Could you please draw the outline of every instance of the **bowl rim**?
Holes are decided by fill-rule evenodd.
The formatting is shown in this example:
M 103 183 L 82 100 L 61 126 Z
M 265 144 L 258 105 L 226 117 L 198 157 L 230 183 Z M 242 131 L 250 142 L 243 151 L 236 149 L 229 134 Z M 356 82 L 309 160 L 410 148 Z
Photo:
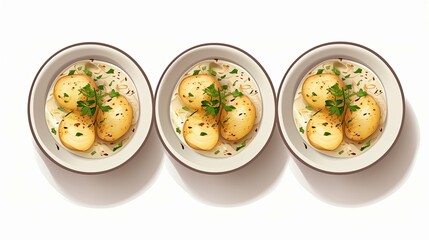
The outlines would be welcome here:
M 166 67 L 161 76 L 158 82 L 155 92 L 155 108 L 157 107 L 156 104 L 160 86 L 165 75 L 173 64 L 181 57 L 187 53 L 193 50 L 204 47 L 213 46 L 219 46 L 224 47 L 231 48 L 240 52 L 244 54 L 248 57 L 255 63 L 256 63 L 267 79 L 274 98 L 275 109 L 274 114 L 274 119 L 271 131 L 267 140 L 262 147 L 258 153 L 252 158 L 244 164 L 238 167 L 229 170 L 216 172 L 206 171 L 192 167 L 188 165 L 183 162 L 176 156 L 173 153 L 169 148 L 162 137 L 159 127 L 160 126 L 157 114 L 155 112 L 155 120 L 156 130 L 159 137 L 164 147 L 171 157 L 172 157 L 179 163 L 189 169 L 197 172 L 209 175 L 219 175 L 234 172 L 239 170 L 243 168 L 249 164 L 261 154 L 271 140 L 276 126 L 277 113 L 277 109 L 276 92 L 273 86 L 272 81 L 267 72 L 260 62 L 250 54 L 246 51 L 240 48 L 230 44 L 215 42 L 209 42 L 195 45 L 183 51 L 175 57 L 172 60 Z
M 301 158 L 295 153 L 293 149 L 289 144 L 284 134 L 288 134 L 279 129 L 281 137 L 283 141 L 289 150 L 290 153 L 303 164 L 311 168 L 320 172 L 335 175 L 343 175 L 355 173 L 365 170 L 373 166 L 386 156 L 397 142 L 403 128 L 406 111 L 406 107 L 404 94 L 402 86 L 397 75 L 394 70 L 386 60 L 379 54 L 375 51 L 370 48 L 360 44 L 352 42 L 344 41 L 334 41 L 332 42 L 328 42 L 317 45 L 307 50 L 294 60 L 287 70 L 283 77 L 278 89 L 276 107 L 277 105 L 277 111 L 279 111 L 278 107 L 280 99 L 279 96 L 283 89 L 284 85 L 286 81 L 285 80 L 291 70 L 299 60 L 311 52 L 319 48 L 334 45 L 348 45 L 360 48 L 369 52 L 373 54 L 383 62 L 387 66 L 389 70 L 392 74 L 398 86 L 398 88 L 401 94 L 402 108 L 403 108 L 399 130 L 393 142 L 389 147 L 380 157 L 370 164 L 364 167 L 355 170 L 339 172 L 333 171 L 324 170 L 311 165 Z M 280 119 L 279 114 L 277 114 L 276 122 L 280 127 Z
M 127 53 L 121 49 L 112 45 L 100 42 L 79 42 L 67 46 L 62 48 L 51 55 L 41 66 L 37 72 L 34 78 L 29 91 L 27 103 L 27 117 L 29 126 L 34 140 L 38 147 L 49 160 L 64 169 L 72 172 L 87 175 L 95 175 L 104 173 L 112 171 L 119 168 L 123 166 L 139 152 L 144 144 L 146 143 L 151 132 L 152 131 L 154 114 L 154 107 L 153 92 L 148 78 L 144 71 L 135 59 L 133 58 Z M 100 171 L 82 171 L 70 168 L 64 165 L 57 161 L 47 153 L 42 145 L 38 140 L 36 133 L 34 128 L 33 130 L 33 120 L 31 116 L 31 112 L 32 110 L 30 106 L 34 88 L 40 73 L 51 60 L 59 54 L 66 50 L 76 47 L 81 46 L 90 46 L 92 45 L 106 47 L 117 51 L 122 54 L 130 60 L 131 60 L 142 74 L 147 84 L 152 99 L 151 110 L 152 118 L 150 121 L 150 125 L 146 136 L 139 148 L 127 159 L 123 162 L 115 167 Z

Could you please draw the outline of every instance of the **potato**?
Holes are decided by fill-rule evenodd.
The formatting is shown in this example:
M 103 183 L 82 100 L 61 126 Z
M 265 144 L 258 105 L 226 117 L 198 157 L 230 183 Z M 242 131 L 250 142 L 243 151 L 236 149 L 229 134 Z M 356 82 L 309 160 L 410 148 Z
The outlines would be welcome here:
M 311 106 L 313 109 L 318 110 L 325 108 L 325 100 L 334 100 L 334 96 L 330 93 L 329 93 L 327 89 L 338 83 L 340 88 L 344 88 L 344 85 L 341 79 L 337 75 L 333 74 L 315 74 L 317 75 L 312 75 L 307 78 L 303 83 L 301 93 L 304 99 L 310 107 Z
M 213 149 L 216 145 L 218 141 L 219 137 L 219 131 L 218 118 L 211 115 L 206 115 L 205 110 L 201 109 L 189 117 L 188 117 L 183 126 L 182 132 L 185 140 L 188 145 L 192 148 L 198 150 L 205 150 L 205 151 Z
M 95 140 L 95 128 L 93 125 L 93 118 L 89 117 L 88 115 L 82 116 L 80 111 L 74 111 L 65 116 L 62 120 L 59 125 L 58 132 L 60 140 L 64 146 L 71 150 L 81 151 L 85 151 L 89 149 L 93 144 Z
M 376 131 L 378 127 L 380 122 L 381 114 L 380 108 L 378 104 L 372 96 L 368 95 L 367 96 L 358 98 L 351 102 L 351 105 L 356 105 L 360 108 L 356 111 L 350 111 L 350 109 L 347 109 L 345 117 L 345 133 L 346 137 L 352 140 L 359 141 L 366 139 Z
M 64 76 L 58 79 L 54 87 L 53 94 L 59 105 L 67 109 L 73 110 L 77 109 L 77 102 L 81 100 L 83 101 L 87 98 L 81 94 L 80 94 L 79 90 L 89 84 L 94 88 L 97 87 L 93 79 L 85 75 L 79 74 L 74 75 L 70 75 Z
M 216 88 L 221 88 L 220 84 L 214 76 L 203 74 L 199 75 L 194 75 L 186 77 L 182 80 L 179 86 L 178 94 L 184 104 L 188 107 L 196 110 L 201 108 L 201 101 L 205 100 L 208 101 L 210 100 L 210 97 L 204 93 L 204 89 L 208 87 L 214 83 Z
M 103 106 L 109 106 L 113 108 L 104 113 L 100 108 L 98 111 L 96 123 L 97 123 L 97 136 L 101 139 L 110 142 L 116 141 L 117 140 L 127 133 L 131 126 L 133 118 L 133 111 L 132 107 L 128 101 L 124 96 L 120 95 L 117 97 L 112 97 L 114 98 L 106 97 L 103 100 Z
M 337 116 L 336 114 L 330 115 L 328 110 L 329 109 L 325 108 L 311 117 L 307 124 L 306 131 L 307 137 L 311 145 L 316 148 L 322 150 L 335 150 L 341 143 L 343 139 L 343 135 L 342 116 Z
M 226 111 L 223 108 L 220 119 L 221 127 L 221 133 L 222 137 L 228 140 L 234 141 L 239 140 L 246 136 L 252 129 L 254 125 L 256 117 L 256 110 L 254 105 L 251 101 L 247 96 L 244 95 L 240 97 L 234 98 L 228 101 L 228 105 L 232 105 L 236 108 L 231 111 Z

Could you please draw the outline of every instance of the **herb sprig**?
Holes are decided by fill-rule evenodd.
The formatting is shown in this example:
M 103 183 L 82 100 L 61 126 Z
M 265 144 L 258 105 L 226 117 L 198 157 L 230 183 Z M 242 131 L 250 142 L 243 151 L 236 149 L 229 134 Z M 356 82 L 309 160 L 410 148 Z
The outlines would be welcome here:
M 367 95 L 367 94 L 368 93 L 361 89 L 357 92 L 352 91 L 352 85 L 346 85 L 346 89 L 342 88 L 340 88 L 338 83 L 337 83 L 332 86 L 333 87 L 328 88 L 328 92 L 334 96 L 334 100 L 326 100 L 325 102 L 325 106 L 329 107 L 329 111 L 330 115 L 336 114 L 337 116 L 341 116 L 343 113 L 346 106 L 352 111 L 356 111 L 361 108 L 360 107 L 356 105 L 352 105 L 351 102 L 350 98 L 353 96 L 357 95 L 359 97 L 363 97 Z
M 86 84 L 83 88 L 79 89 L 80 94 L 82 94 L 86 98 L 84 101 L 82 100 L 77 101 L 77 107 L 81 108 L 81 111 L 82 115 L 94 116 L 96 112 L 97 107 L 98 107 L 104 112 L 106 112 L 113 108 L 107 105 L 103 105 L 102 98 L 108 95 L 113 98 L 119 96 L 119 92 L 116 92 L 113 88 L 110 93 L 103 92 L 104 88 L 102 88 L 98 87 L 98 89 L 94 88 L 92 88 L 90 84 Z
M 206 108 L 205 114 L 208 115 L 217 116 L 221 108 L 222 107 L 225 111 L 229 112 L 236 108 L 235 107 L 231 105 L 227 105 L 227 101 L 226 98 L 231 95 L 235 97 L 240 97 L 244 94 L 237 89 L 236 88 L 234 92 L 226 92 L 226 89 L 222 88 L 222 91 L 220 88 L 216 88 L 214 84 L 212 84 L 208 87 L 207 87 L 203 90 L 205 94 L 206 94 L 210 97 L 209 101 L 205 100 L 201 101 L 201 106 Z

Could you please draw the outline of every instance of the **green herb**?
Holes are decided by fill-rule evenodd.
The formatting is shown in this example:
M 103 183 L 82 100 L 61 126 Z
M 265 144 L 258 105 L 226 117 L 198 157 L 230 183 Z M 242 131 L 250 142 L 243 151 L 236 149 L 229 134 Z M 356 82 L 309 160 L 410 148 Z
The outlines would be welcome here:
M 231 85 L 234 86 L 235 88 L 235 86 L 238 81 L 237 79 L 236 81 L 233 81 L 235 82 Z
M 90 70 L 86 69 L 83 70 L 83 71 L 87 76 L 92 77 L 92 73 L 93 74 Z
M 317 73 L 315 74 L 322 74 L 324 70 L 325 69 L 318 69 Z
M 79 71 L 82 70 L 82 66 L 80 66 L 76 69 Z
M 305 132 L 302 126 L 301 128 L 300 126 L 299 130 L 303 135 Z
M 343 81 L 350 77 L 350 74 L 347 75 L 342 78 Z
M 113 148 L 113 152 L 114 152 L 120 148 L 122 147 L 122 141 L 120 142 Z
M 92 151 L 91 154 L 91 155 L 95 155 L 96 153 L 96 151 Z
M 371 145 L 370 141 L 369 141 L 365 143 L 365 145 L 360 148 L 360 151 L 362 151 L 369 147 Z
M 104 85 L 99 85 L 98 88 L 100 90 L 104 90 Z
M 208 134 L 205 132 L 200 132 L 200 136 L 206 136 Z
M 367 96 L 367 92 L 361 89 L 360 88 L 358 92 L 357 93 L 358 98 L 359 97 L 363 97 Z
M 313 110 L 313 107 L 308 105 L 307 107 L 306 105 L 306 109 L 311 110 Z
M 228 85 L 222 85 L 222 89 L 224 90 L 228 89 Z
M 65 104 L 66 103 L 70 102 L 68 100 L 64 100 Z
M 355 85 L 359 86 L 362 81 L 363 80 L 359 80 L 357 84 Z
M 92 88 L 90 84 L 87 84 L 87 85 L 80 89 L 79 90 L 80 94 L 81 94 L 87 99 L 77 101 L 77 107 L 81 108 L 81 112 L 83 116 L 84 115 L 92 116 L 96 113 L 97 107 L 97 106 L 104 112 L 108 112 L 111 108 L 111 107 L 107 105 L 105 106 L 103 105 L 102 98 L 109 94 L 112 97 L 119 96 L 119 93 L 114 91 L 114 89 L 108 94 L 106 93 L 102 93 L 100 89 L 98 89 Z
M 55 135 L 57 134 L 57 132 L 55 128 L 51 128 L 51 132 Z
M 328 136 L 332 134 L 329 132 L 324 132 L 324 136 Z
M 313 99 L 312 98 L 312 102 L 317 102 L 317 100 Z
M 246 141 L 242 142 L 237 148 L 236 146 L 236 151 L 238 151 L 244 147 L 246 146 Z
M 113 88 L 110 93 L 109 92 L 109 96 L 112 97 L 110 98 L 117 97 L 120 95 L 118 91 L 117 93 Z
M 206 65 L 205 67 L 204 65 L 202 68 L 203 71 L 207 69 Z
M 238 73 L 238 70 L 234 68 L 231 72 L 228 73 L 233 74 L 234 74 Z
M 216 155 L 220 153 L 220 150 L 217 150 L 213 153 Z
M 109 74 L 113 74 L 114 73 L 114 69 L 110 68 L 112 69 L 110 69 L 105 73 Z
M 332 70 L 336 75 L 340 75 L 341 74 L 340 71 L 335 68 L 332 69 Z
M 74 75 L 74 74 L 76 70 L 69 70 L 68 75 Z
M 187 111 L 191 110 L 186 106 L 183 106 L 182 109 L 186 111 Z
M 179 134 L 181 134 L 181 131 L 179 127 L 176 127 L 176 132 Z
M 206 71 L 209 73 L 213 76 L 216 76 L 217 74 L 215 70 L 214 72 L 214 70 L 210 68 Z
M 361 73 L 363 71 L 361 70 L 363 69 L 359 68 L 355 71 L 353 72 L 356 73 Z
M 82 133 L 78 132 L 74 135 L 77 136 L 79 136 L 77 137 L 84 135 Z
M 318 95 L 314 92 L 312 92 L 312 96 L 316 96 Z
M 102 75 L 100 75 L 95 78 L 98 80 L 102 78 Z
M 344 150 L 341 150 L 338 154 L 340 155 L 344 153 Z
M 219 78 L 218 79 L 219 81 L 225 78 L 226 76 L 227 75 L 223 75 Z
M 189 92 L 188 95 L 188 97 L 194 97 L 194 95 L 193 94 Z
M 200 70 L 194 70 L 192 75 L 198 75 L 200 72 Z
M 349 85 L 346 85 L 346 90 L 351 90 L 352 89 L 352 85 L 351 84 L 347 84 Z
M 356 95 L 360 97 L 366 96 L 367 94 L 366 92 L 361 89 L 357 92 L 355 92 L 351 91 L 352 87 L 352 86 L 347 84 L 346 89 L 340 88 L 338 83 L 336 83 L 336 84 L 329 88 L 328 91 L 330 93 L 334 96 L 334 100 L 326 100 L 325 102 L 325 106 L 329 107 L 329 111 L 330 115 L 337 114 L 335 115 L 340 116 L 343 114 L 345 106 L 347 106 L 350 110 L 351 111 L 356 111 L 361 108 L 360 107 L 356 105 L 351 105 L 350 97 Z
M 57 108 L 59 110 L 65 112 L 66 111 L 64 107 L 61 106 Z
M 236 108 L 235 107 L 231 105 L 227 105 L 226 106 L 227 102 L 226 98 L 231 95 L 235 97 L 242 96 L 242 93 L 236 89 L 233 93 L 226 93 L 216 88 L 214 84 L 211 84 L 210 86 L 204 89 L 204 93 L 208 95 L 211 99 L 209 101 L 205 100 L 201 101 L 201 106 L 206 108 L 205 113 L 207 115 L 217 116 L 219 112 L 221 107 L 227 112 L 231 111 Z
M 66 93 L 64 93 L 64 97 L 68 97 L 70 96 Z
M 114 81 L 115 83 L 115 80 L 113 80 L 109 83 L 109 87 L 111 87 Z

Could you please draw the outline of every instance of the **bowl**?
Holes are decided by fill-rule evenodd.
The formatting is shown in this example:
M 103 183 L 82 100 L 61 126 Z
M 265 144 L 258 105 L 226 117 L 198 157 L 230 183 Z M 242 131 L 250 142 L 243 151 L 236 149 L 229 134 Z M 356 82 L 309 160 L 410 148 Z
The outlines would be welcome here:
M 162 75 L 156 90 L 155 105 L 155 119 L 158 133 L 166 150 L 180 163 L 189 168 L 199 172 L 216 174 L 230 172 L 239 169 L 247 164 L 258 155 L 267 143 L 271 136 L 274 128 L 276 111 L 275 106 L 275 93 L 270 78 L 260 63 L 248 53 L 234 46 L 218 43 L 209 43 L 192 47 L 179 54 L 167 67 Z M 173 127 L 170 115 L 170 105 L 175 88 L 185 73 L 191 71 L 192 67 L 200 63 L 208 60 L 228 62 L 243 69 L 254 79 L 260 92 L 261 104 L 261 115 L 259 125 L 249 144 L 243 150 L 239 147 L 234 150 L 234 155 L 223 157 L 216 157 L 203 154 L 190 147 L 182 140 L 178 137 L 182 131 L 178 128 Z M 232 70 L 231 73 L 235 73 L 238 70 Z M 219 75 L 218 81 L 223 78 Z M 218 154 L 217 150 L 214 154 Z
M 145 141 L 149 133 L 152 121 L 153 113 L 153 106 L 152 91 L 147 78 L 143 70 L 133 58 L 123 51 L 113 46 L 107 44 L 94 42 L 84 42 L 71 45 L 64 48 L 55 53 L 45 61 L 37 73 L 31 87 L 28 100 L 28 118 L 30 127 L 34 140 L 43 153 L 51 160 L 58 165 L 70 171 L 89 174 L 106 172 L 114 169 L 122 165 L 135 155 Z M 99 158 L 89 158 L 68 149 L 55 138 L 57 130 L 49 128 L 47 118 L 45 115 L 45 107 L 47 110 L 47 98 L 56 79 L 66 68 L 80 61 L 84 60 L 97 61 L 103 62 L 112 65 L 123 71 L 122 75 L 128 75 L 132 84 L 135 86 L 137 99 L 136 104 L 137 113 L 134 112 L 134 119 L 136 119 L 132 134 L 126 140 L 126 144 L 118 151 L 113 154 L 104 154 L 104 156 Z M 109 73 L 114 72 L 111 69 Z M 118 147 L 122 147 L 122 143 Z M 91 154 L 95 154 L 94 150 Z
M 391 66 L 378 54 L 374 51 L 364 46 L 355 43 L 345 42 L 329 42 L 312 48 L 305 52 L 294 61 L 285 74 L 278 91 L 277 107 L 278 115 L 277 119 L 282 138 L 289 149 L 295 157 L 306 165 L 317 170 L 328 173 L 339 174 L 350 173 L 362 170 L 369 167 L 374 164 L 380 159 L 392 148 L 398 137 L 402 128 L 405 108 L 404 101 L 404 95 L 399 80 Z M 366 67 L 378 77 L 384 89 L 386 108 L 386 112 L 382 132 L 378 137 L 377 142 L 368 149 L 361 148 L 362 153 L 355 156 L 347 157 L 338 156 L 334 157 L 317 150 L 303 140 L 304 130 L 299 131 L 295 125 L 294 112 L 294 99 L 301 82 L 312 69 L 319 64 L 330 59 L 335 59 L 352 61 Z

